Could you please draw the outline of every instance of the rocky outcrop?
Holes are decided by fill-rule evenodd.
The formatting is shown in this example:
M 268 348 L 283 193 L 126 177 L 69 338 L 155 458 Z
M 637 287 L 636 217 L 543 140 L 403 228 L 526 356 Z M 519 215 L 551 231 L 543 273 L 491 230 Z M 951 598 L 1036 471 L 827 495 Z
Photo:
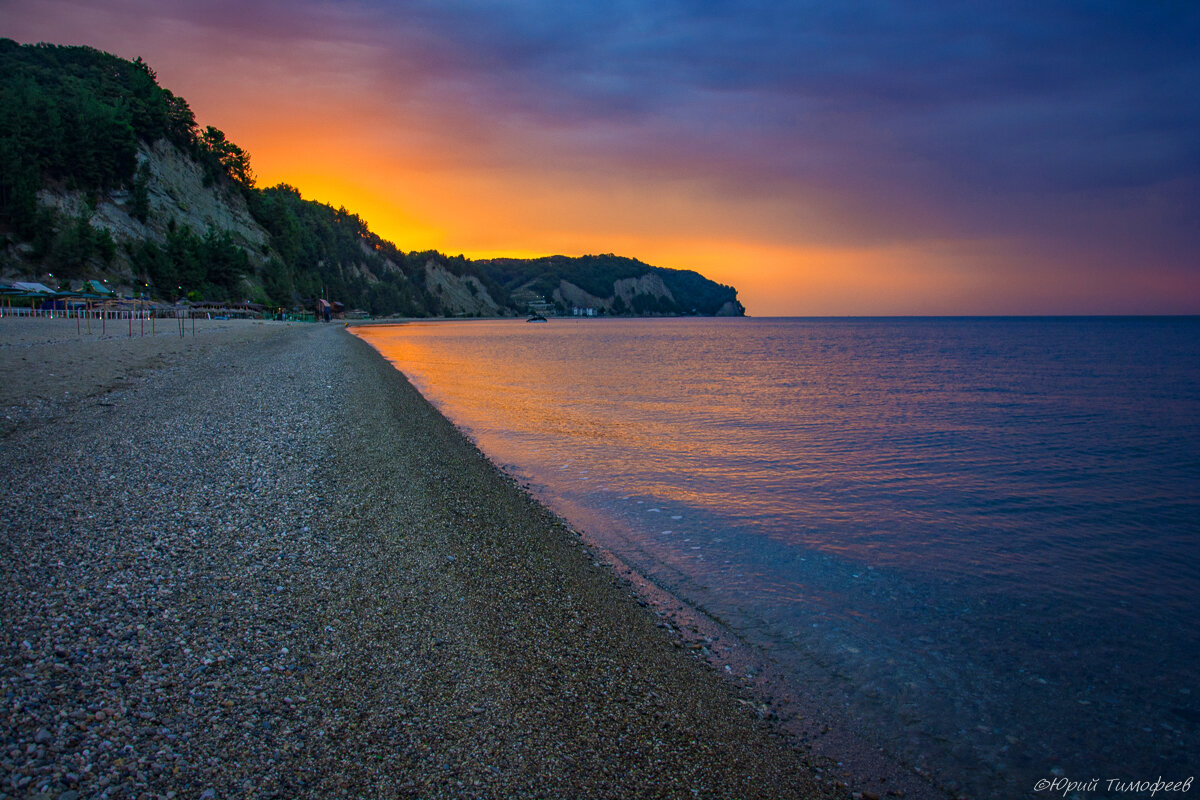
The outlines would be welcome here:
M 568 308 L 573 307 L 589 307 L 608 310 L 612 309 L 613 296 L 602 298 L 589 293 L 580 287 L 564 279 L 553 293 L 553 299 Z
M 39 202 L 66 216 L 86 218 L 93 227 L 107 230 L 118 245 L 117 257 L 107 271 L 120 292 L 141 285 L 142 277 L 134 274 L 126 259 L 127 248 L 119 245 L 147 241 L 164 244 L 172 227 L 186 226 L 201 237 L 211 230 L 227 232 L 235 243 L 245 251 L 258 268 L 264 266 L 273 255 L 271 234 L 254 219 L 242 190 L 233 181 L 209 179 L 200 163 L 165 139 L 150 145 L 142 144 L 138 152 L 139 175 L 145 180 L 148 213 L 143 221 L 134 216 L 134 194 L 130 188 L 114 189 L 94 195 L 49 183 L 39 194 Z M 410 284 L 414 277 L 364 239 L 360 243 L 363 259 L 341 261 L 334 268 L 343 281 L 373 286 L 386 279 L 395 285 L 409 285 L 414 296 L 418 297 L 418 309 L 437 308 L 447 316 L 490 316 L 513 313 L 494 298 L 477 276 L 456 274 L 433 258 L 424 267 L 424 288 Z M 248 296 L 253 296 L 257 275 L 247 275 L 243 288 Z
M 254 219 L 241 192 L 228 181 L 206 181 L 203 167 L 165 139 L 150 145 L 142 144 L 138 153 L 139 168 L 148 170 L 147 191 L 150 211 L 145 223 L 134 217 L 132 211 L 132 193 L 126 189 L 108 191 L 93 200 L 81 192 L 58 187 L 47 187 L 38 194 L 40 202 L 70 216 L 87 216 L 94 227 L 107 229 L 116 241 L 146 239 L 163 243 L 171 223 L 188 226 L 200 236 L 212 229 L 229 232 L 236 243 L 245 248 L 249 255 L 261 262 L 267 254 L 269 235 Z
M 626 305 L 632 305 L 634 297 L 638 295 L 647 295 L 674 302 L 674 297 L 659 275 L 648 273 L 637 278 L 622 279 L 614 282 L 614 296 L 621 298 Z
M 378 316 L 507 315 L 585 307 L 601 313 L 650 315 L 738 313 L 736 291 L 689 270 L 665 269 L 613 253 L 471 260 L 429 250 L 408 252 L 372 233 L 366 221 L 349 210 L 302 198 L 299 188 L 285 184 L 256 190 L 248 154 L 213 126 L 201 126 L 185 100 L 157 84 L 155 73 L 143 61 L 127 61 L 88 47 L 25 46 L 0 38 L 0 87 L 7 102 L 0 106 L 0 151 L 8 155 L 0 200 L 0 279 L 45 281 L 76 288 L 86 279 L 103 279 L 119 292 L 220 301 L 252 301 L 266 306 L 311 307 L 318 297 Z M 35 114 L 44 125 L 24 124 Z
M 222 181 L 206 185 L 202 167 L 167 141 L 161 139 L 149 148 L 143 147 L 139 160 L 144 160 L 150 170 L 149 194 L 152 222 L 163 230 L 171 217 L 201 233 L 210 228 L 229 231 L 235 240 L 253 253 L 261 254 L 269 241 L 269 235 L 254 219 L 243 196 L 232 183 Z
M 739 304 L 732 301 L 728 301 L 716 312 L 715 316 L 722 317 L 739 317 L 745 315 L 744 309 Z
M 491 316 L 501 314 L 501 307 L 490 295 L 481 281 L 473 275 L 454 275 L 435 261 L 431 260 L 425 264 L 425 273 L 426 289 L 439 300 L 443 314 L 449 316 Z
M 552 296 L 553 300 L 568 308 L 575 307 L 590 307 L 612 312 L 616 299 L 620 299 L 626 308 L 633 307 L 634 299 L 639 296 L 649 296 L 674 302 L 674 297 L 659 275 L 648 273 L 639 277 L 616 280 L 613 284 L 612 292 L 606 297 L 599 297 L 564 279 L 560 281 Z

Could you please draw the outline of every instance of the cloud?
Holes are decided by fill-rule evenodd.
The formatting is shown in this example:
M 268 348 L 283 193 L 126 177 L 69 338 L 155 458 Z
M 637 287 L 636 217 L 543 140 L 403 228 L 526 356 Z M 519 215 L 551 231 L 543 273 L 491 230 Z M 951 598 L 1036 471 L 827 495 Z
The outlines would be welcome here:
M 759 240 L 767 247 L 804 245 L 916 252 L 922 242 L 990 243 L 979 269 L 995 269 L 999 248 L 1108 272 L 1143 259 L 1168 272 L 1196 272 L 1200 234 L 1200 53 L 1200 5 L 1182 0 L 1041 3 L 1027 0 L 939 0 L 918 4 L 887 0 L 829 3 L 822 0 L 590 0 L 568 3 L 546 0 L 244 0 L 199 4 L 180 0 L 18 4 L 0 0 L 0 11 L 18 27 L 41 14 L 41 27 L 122 43 L 123 54 L 172 65 L 168 84 L 195 102 L 245 116 L 296 117 L 296 137 L 341 128 L 342 145 L 368 149 L 377 162 L 478 174 L 538 188 L 581 202 L 586 193 L 675 197 L 685 188 L 705 225 L 722 224 L 721 237 Z M 687 220 L 674 200 L 660 206 L 675 237 Z
M 1200 106 L 1191 100 L 1200 76 L 1200 11 L 1191 3 L 1058 4 L 995 2 L 906 4 L 880 0 L 856 4 L 745 2 L 502 3 L 461 0 L 454 2 L 402 2 L 352 6 L 360 17 L 376 15 L 370 38 L 384 70 L 421 81 L 432 107 L 438 97 L 497 131 L 527 132 L 529 144 L 582 160 L 617 161 L 635 169 L 709 177 L 724 190 L 826 193 L 833 204 L 880 216 L 877 198 L 916 197 L 913 209 L 939 206 L 948 224 L 980 227 L 1015 215 L 999 213 L 1007 203 L 1036 194 L 1039 219 L 1056 210 L 1049 196 L 1077 201 L 1079 192 L 1111 193 L 1172 183 L 1195 183 L 1200 175 Z M 927 209 L 903 224 L 932 224 Z
M 312 66 L 352 75 L 382 103 L 435 116 L 475 117 L 499 131 L 528 128 L 557 133 L 582 156 L 630 158 L 636 162 L 675 161 L 680 169 L 748 170 L 752 181 L 768 176 L 822 185 L 856 184 L 861 169 L 874 181 L 985 182 L 993 189 L 1074 190 L 1148 185 L 1200 174 L 1200 105 L 1192 101 L 1200 72 L 1200 5 L 1173 1 L 1117 3 L 945 2 L 913 4 L 876 0 L 848 4 L 819 2 L 674 2 L 667 0 L 563 3 L 552 0 L 406 0 L 155 2 L 121 0 L 90 5 L 115 19 L 169 21 L 205 32 L 260 62 L 325 47 L 325 62 Z

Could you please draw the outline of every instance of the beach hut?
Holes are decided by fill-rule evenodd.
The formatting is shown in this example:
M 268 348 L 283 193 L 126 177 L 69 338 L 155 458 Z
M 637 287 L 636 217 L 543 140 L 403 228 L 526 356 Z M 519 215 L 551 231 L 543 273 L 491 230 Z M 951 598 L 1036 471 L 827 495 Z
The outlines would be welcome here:
M 38 282 L 25 282 L 17 281 L 4 288 L 3 293 L 8 303 L 8 312 L 12 313 L 33 315 L 38 310 L 44 307 L 45 301 L 56 296 L 57 292 Z M 23 312 L 20 308 L 13 309 L 12 301 L 17 299 L 28 301 L 27 305 L 28 310 Z
M 56 291 L 39 282 L 13 282 L 12 287 L 18 290 L 38 295 L 55 295 Z

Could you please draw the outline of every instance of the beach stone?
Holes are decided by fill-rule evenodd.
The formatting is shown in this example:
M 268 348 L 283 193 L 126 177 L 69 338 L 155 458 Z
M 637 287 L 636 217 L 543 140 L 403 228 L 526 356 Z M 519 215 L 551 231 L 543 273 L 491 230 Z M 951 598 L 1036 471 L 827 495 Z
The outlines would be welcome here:
M 0 430 L 7 459 L 0 532 L 8 550 L 0 568 L 0 604 L 15 611 L 0 642 L 11 740 L 4 741 L 23 797 L 50 761 L 79 775 L 79 796 L 284 797 L 308 800 L 330 797 L 641 797 L 844 798 L 815 774 L 807 757 L 739 702 L 731 687 L 658 627 L 659 619 L 580 546 L 579 537 L 496 468 L 376 353 L 338 326 L 225 323 L 165 348 L 135 338 L 53 346 L 29 354 L 57 374 L 58 399 L 13 413 L 21 420 Z M 58 648 L 74 655 L 69 676 L 38 660 Z M 56 362 L 82 354 L 90 366 L 75 376 Z M 119 368 L 128 383 L 115 389 L 106 383 Z

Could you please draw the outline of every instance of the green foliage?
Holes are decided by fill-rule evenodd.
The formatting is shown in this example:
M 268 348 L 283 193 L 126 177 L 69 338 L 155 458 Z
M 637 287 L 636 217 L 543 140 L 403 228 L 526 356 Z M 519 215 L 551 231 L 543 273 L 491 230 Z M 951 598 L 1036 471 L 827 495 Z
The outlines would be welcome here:
M 7 223 L 23 239 L 33 239 L 41 228 L 37 195 L 42 180 L 35 170 L 29 169 L 19 143 L 11 137 L 5 137 L 0 128 L 0 223 Z M 6 102 L 0 92 L 0 104 Z
M 10 39 L 0 39 L 0 168 L 0 220 L 27 236 L 35 222 L 35 194 L 45 180 L 62 181 L 67 187 L 93 193 L 119 187 L 133 187 L 137 203 L 136 169 L 138 145 L 165 138 L 211 167 L 212 174 L 249 189 L 253 184 L 248 155 L 212 127 L 199 134 L 193 113 L 185 101 L 157 85 L 155 73 L 140 58 L 130 62 L 92 48 L 48 45 L 20 45 Z
M 87 274 L 89 265 L 94 261 L 102 265 L 110 264 L 116 252 L 116 245 L 107 229 L 93 227 L 85 216 L 72 217 L 57 217 L 48 225 L 55 231 L 45 259 L 58 275 L 65 278 L 78 278 Z
M 264 271 L 264 288 L 273 302 L 280 305 L 307 304 L 321 296 L 379 315 L 425 316 L 438 304 L 423 289 L 424 260 L 403 254 L 392 244 L 373 234 L 359 216 L 346 210 L 303 199 L 296 187 L 281 185 L 249 194 L 251 210 L 257 220 L 271 235 L 271 245 L 280 258 L 268 263 Z
M 558 255 L 534 260 L 512 259 L 495 259 L 479 263 L 493 279 L 510 290 L 524 288 L 548 297 L 558 288 L 562 280 L 567 280 L 593 295 L 603 298 L 612 296 L 614 283 L 619 280 L 639 277 L 655 269 L 637 260 L 609 255 L 588 255 L 576 258 Z
M 128 189 L 130 215 L 143 222 L 150 220 L 150 169 L 138 163 L 139 148 L 166 139 L 203 166 L 206 183 L 235 187 L 244 196 L 255 219 L 271 235 L 263 263 L 257 267 L 228 231 L 209 230 L 203 235 L 171 222 L 164 241 L 125 241 L 124 253 L 135 274 L 151 284 L 158 295 L 214 299 L 240 299 L 248 294 L 284 306 L 310 303 L 319 296 L 379 315 L 433 316 L 452 309 L 447 299 L 426 285 L 428 264 L 462 278 L 473 277 L 502 309 L 523 313 L 512 292 L 541 294 L 549 299 L 564 279 L 603 300 L 610 298 L 614 314 L 714 313 L 730 300 L 736 304 L 736 291 L 689 272 L 667 270 L 612 255 L 476 261 L 431 251 L 406 253 L 372 233 L 358 214 L 303 199 L 296 188 L 283 184 L 264 190 L 256 189 L 249 154 L 212 125 L 200 129 L 187 102 L 158 85 L 156 73 L 142 60 L 127 61 L 92 48 L 31 45 L 0 39 L 0 235 L 32 244 L 32 258 L 51 264 L 63 276 L 79 276 L 113 261 L 118 248 L 107 230 L 94 228 L 86 217 L 63 218 L 51 209 L 39 206 L 36 193 L 50 181 L 95 198 L 110 190 Z M 635 293 L 629 306 L 614 292 L 616 281 L 658 275 L 676 301 Z M 480 289 L 469 281 L 469 292 L 479 301 Z
M 645 315 L 678 314 L 679 310 L 678 305 L 667 298 L 648 294 L 637 294 L 632 299 L 633 311 L 637 314 Z
M 202 241 L 200 252 L 207 268 L 205 279 L 207 284 L 216 286 L 231 292 L 245 275 L 250 272 L 250 263 L 246 251 L 234 243 L 231 234 L 227 231 L 220 231 L 210 228 Z
M 549 298 L 564 280 L 599 298 L 612 298 L 612 314 L 715 314 L 729 301 L 740 309 L 734 288 L 715 283 L 695 272 L 654 267 L 637 260 L 608 254 L 577 257 L 555 256 L 534 260 L 511 259 L 494 259 L 477 263 L 493 280 L 510 292 L 521 289 Z M 675 301 L 642 293 L 634 295 L 630 306 L 613 291 L 616 281 L 641 278 L 647 274 L 660 277 Z
M 264 291 L 269 302 L 281 306 L 290 305 L 292 298 L 297 294 L 291 271 L 284 263 L 277 258 L 271 258 L 264 267 L 262 273 Z
M 212 126 L 207 126 L 197 142 L 197 149 L 200 160 L 206 170 L 206 176 L 210 182 L 227 177 L 246 190 L 254 188 L 255 181 L 250 166 L 250 158 L 247 152 L 228 140 L 223 132 Z
M 138 169 L 135 176 L 131 195 L 130 212 L 133 217 L 144 223 L 148 220 L 150 211 L 149 196 L 148 192 L 150 173 L 148 165 L 144 162 Z
M 716 283 L 693 271 L 660 269 L 656 271 L 676 299 L 678 305 L 676 313 L 707 315 L 716 315 L 727 302 L 732 303 L 739 313 L 744 313 L 744 308 L 737 299 L 737 291 L 733 287 Z
M 241 279 L 252 270 L 246 251 L 234 243 L 228 232 L 211 229 L 201 238 L 188 227 L 172 225 L 164 247 L 150 240 L 142 240 L 130 253 L 131 262 L 137 272 L 150 282 L 158 294 L 167 297 L 193 294 L 211 300 L 242 299 L 235 295 Z

